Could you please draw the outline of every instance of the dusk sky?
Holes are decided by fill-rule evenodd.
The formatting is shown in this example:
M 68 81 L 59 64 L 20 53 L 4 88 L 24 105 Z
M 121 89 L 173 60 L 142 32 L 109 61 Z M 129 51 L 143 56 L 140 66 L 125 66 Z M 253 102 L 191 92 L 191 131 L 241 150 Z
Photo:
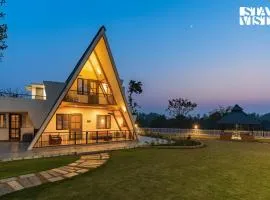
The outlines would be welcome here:
M 228 0 L 224 1 L 210 0 L 198 0 L 158 1 L 153 0 L 121 1 L 99 1 L 79 0 L 75 1 L 53 0 L 39 0 L 17 1 L 7 0 L 5 7 L 6 17 L 5 21 L 8 25 L 8 49 L 4 52 L 5 56 L 0 64 L 1 70 L 0 88 L 21 88 L 32 82 L 40 82 L 44 80 L 65 81 L 87 46 L 102 24 L 107 28 L 107 34 L 119 73 L 126 84 L 131 79 L 143 81 L 144 94 L 136 99 L 142 107 L 140 111 L 151 112 L 149 111 L 164 113 L 169 98 L 184 97 L 196 102 L 198 106 L 195 113 L 202 113 L 210 111 L 220 105 L 232 105 L 238 103 L 249 112 L 265 113 L 270 112 L 270 55 L 269 51 L 270 37 L 270 26 L 243 27 L 239 25 L 239 6 L 270 6 L 270 2 L 266 0 Z

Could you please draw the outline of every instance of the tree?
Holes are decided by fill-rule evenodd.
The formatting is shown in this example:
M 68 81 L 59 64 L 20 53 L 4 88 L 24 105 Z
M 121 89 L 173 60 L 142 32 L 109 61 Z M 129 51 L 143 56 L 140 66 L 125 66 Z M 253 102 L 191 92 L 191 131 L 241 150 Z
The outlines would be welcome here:
M 172 99 L 168 101 L 169 103 L 167 110 L 171 116 L 175 117 L 176 118 L 180 116 L 185 116 L 185 117 L 192 111 L 197 107 L 197 104 L 190 101 L 190 100 L 182 98 L 175 98 L 177 99 Z
M 220 120 L 223 116 L 231 112 L 232 108 L 232 106 L 222 107 L 224 106 L 220 106 L 216 109 L 215 109 L 209 113 L 209 119 L 216 121 Z
M 133 97 L 133 94 L 141 94 L 143 92 L 142 87 L 142 83 L 139 81 L 130 80 L 129 84 L 128 93 L 128 103 L 131 109 L 133 115 L 136 115 L 138 112 L 138 108 L 140 107 L 137 102 L 136 103 Z
M 7 37 L 7 25 L 5 24 L 0 24 L 0 57 L 3 57 L 3 50 L 7 48 L 6 41 L 5 41 Z M 3 19 L 5 15 L 5 13 L 1 11 L 0 12 L 0 19 Z M 5 0 L 0 0 L 0 5 L 1 9 L 2 7 L 5 2 Z

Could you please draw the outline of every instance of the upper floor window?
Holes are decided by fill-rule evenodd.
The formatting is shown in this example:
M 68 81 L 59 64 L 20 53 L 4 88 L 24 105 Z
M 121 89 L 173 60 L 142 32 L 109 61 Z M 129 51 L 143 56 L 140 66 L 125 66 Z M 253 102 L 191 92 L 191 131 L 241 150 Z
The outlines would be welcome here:
M 77 81 L 77 90 L 78 94 L 85 95 L 83 94 L 88 94 L 88 81 L 84 79 L 78 78 Z
M 0 128 L 6 128 L 7 127 L 6 124 L 7 126 L 6 121 L 6 114 L 0 114 Z
M 36 87 L 36 92 L 35 99 L 43 100 L 44 98 L 44 89 L 42 88 Z
M 96 95 L 98 92 L 98 82 L 94 80 L 93 80 L 78 78 L 77 81 L 77 90 L 78 94 L 84 95 L 88 95 L 88 94 L 92 95 Z

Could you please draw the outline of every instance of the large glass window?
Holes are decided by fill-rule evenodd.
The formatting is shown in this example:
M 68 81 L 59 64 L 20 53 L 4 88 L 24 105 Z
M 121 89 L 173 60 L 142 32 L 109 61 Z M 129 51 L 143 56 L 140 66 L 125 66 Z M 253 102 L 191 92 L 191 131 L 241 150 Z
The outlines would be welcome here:
M 56 114 L 56 129 L 59 130 L 68 130 L 69 128 L 69 115 L 67 114 Z
M 97 129 L 110 129 L 111 127 L 111 116 L 109 115 L 97 115 Z
M 92 95 L 96 95 L 97 94 L 98 86 L 98 81 L 86 79 L 78 78 L 77 81 L 77 90 L 78 94 L 84 95 L 88 95 L 88 94 Z
M 97 81 L 89 81 L 90 89 L 90 94 L 92 95 L 96 95 L 97 93 L 97 88 L 98 90 L 97 85 Z
M 7 128 L 6 124 L 7 126 L 6 122 L 7 124 L 6 119 L 6 114 L 0 114 L 0 128 Z
M 75 114 L 77 115 L 73 115 L 71 116 L 70 125 L 70 129 L 73 130 L 80 130 L 81 128 L 81 115 L 77 114 L 79 115 Z
M 77 80 L 77 93 L 82 95 L 87 94 L 88 94 L 88 80 L 83 79 L 79 78 Z

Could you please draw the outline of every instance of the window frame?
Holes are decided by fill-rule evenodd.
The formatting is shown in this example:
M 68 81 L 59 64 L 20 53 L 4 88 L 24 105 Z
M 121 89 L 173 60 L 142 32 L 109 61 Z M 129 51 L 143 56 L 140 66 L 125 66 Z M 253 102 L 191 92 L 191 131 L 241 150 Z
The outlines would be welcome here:
M 99 129 L 111 129 L 111 115 L 97 115 L 96 120 L 97 120 L 96 123 L 96 128 Z M 105 121 L 104 124 L 104 128 L 103 126 L 101 127 L 100 121 L 103 116 Z
M 100 83 L 100 81 L 91 79 L 77 78 L 77 94 L 80 95 L 90 95 L 94 96 L 98 95 L 98 91 Z
M 1 121 L 1 116 L 3 116 L 3 125 L 2 127 L 0 122 L 0 128 L 2 129 L 3 128 L 7 128 L 7 117 L 5 113 L 0 113 L 0 119 Z
M 56 130 L 69 130 L 69 114 L 56 114 Z M 58 127 L 58 120 L 59 122 L 58 117 L 61 117 L 61 128 Z M 67 121 L 67 125 L 64 125 L 64 121 Z M 67 120 L 64 120 L 65 115 L 67 118 Z

